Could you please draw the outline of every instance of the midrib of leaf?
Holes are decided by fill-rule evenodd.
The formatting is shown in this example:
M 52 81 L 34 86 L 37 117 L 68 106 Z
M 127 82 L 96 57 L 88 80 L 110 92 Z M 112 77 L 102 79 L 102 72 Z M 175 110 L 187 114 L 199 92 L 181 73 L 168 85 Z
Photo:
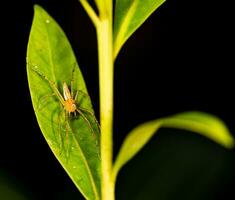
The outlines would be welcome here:
M 124 44 L 125 40 L 124 36 L 126 33 L 127 28 L 137 6 L 138 2 L 137 0 L 134 0 L 130 7 L 129 8 L 127 12 L 127 13 L 122 21 L 121 25 L 118 31 L 117 36 L 114 42 L 114 59 L 115 59 L 122 45 Z
M 79 144 L 79 143 L 74 135 L 74 133 L 71 127 L 70 128 L 72 132 L 73 139 L 74 139 L 77 146 L 81 153 L 83 161 L 84 161 L 86 169 L 87 169 L 88 173 L 92 186 L 96 199 L 98 200 L 99 198 L 98 192 L 96 188 L 96 183 L 95 185 L 93 174 L 92 175 L 91 170 L 87 160 L 84 154 L 82 149 Z

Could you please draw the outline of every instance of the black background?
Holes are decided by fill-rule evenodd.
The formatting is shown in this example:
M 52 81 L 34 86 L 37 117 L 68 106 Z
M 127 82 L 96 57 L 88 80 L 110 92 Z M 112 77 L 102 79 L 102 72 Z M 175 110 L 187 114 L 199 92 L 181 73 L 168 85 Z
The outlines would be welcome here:
M 233 134 L 235 133 L 234 100 L 234 75 L 233 71 L 234 63 L 234 14 L 231 1 L 208 0 L 201 2 L 194 0 L 168 0 L 164 5 L 160 7 L 128 41 L 122 49 L 115 65 L 115 117 L 114 150 L 115 156 L 125 136 L 133 127 L 142 122 L 180 112 L 190 110 L 198 110 L 215 114 L 224 120 Z M 25 0 L 23 1 L 10 1 L 1 5 L 1 104 L 0 161 L 0 199 L 18 199 L 10 195 L 18 193 L 29 199 L 82 199 L 75 187 L 54 157 L 41 134 L 33 112 L 27 83 L 25 62 L 27 42 L 33 15 L 33 4 L 37 3 L 43 6 L 56 20 L 61 26 L 71 42 L 88 87 L 97 115 L 99 102 L 98 93 L 98 75 L 95 30 L 77 0 L 41 0 L 36 1 Z M 126 200 L 146 199 L 169 200 L 173 199 L 190 200 L 203 199 L 207 200 L 218 199 L 232 199 L 233 188 L 235 181 L 235 155 L 234 150 L 230 151 L 200 136 L 187 132 L 172 130 L 161 130 L 151 141 L 121 172 L 118 178 L 116 194 L 118 199 Z

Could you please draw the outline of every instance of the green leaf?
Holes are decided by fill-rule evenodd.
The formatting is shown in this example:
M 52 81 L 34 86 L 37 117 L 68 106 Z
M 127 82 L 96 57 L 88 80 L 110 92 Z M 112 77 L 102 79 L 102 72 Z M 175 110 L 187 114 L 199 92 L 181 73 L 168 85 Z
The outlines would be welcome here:
M 100 165 L 99 128 L 95 118 L 91 112 L 94 112 L 92 106 L 83 78 L 72 49 L 64 33 L 56 22 L 40 6 L 35 5 L 35 12 L 28 45 L 27 54 L 27 70 L 29 86 L 33 105 L 39 125 L 44 136 L 51 149 L 58 160 L 80 191 L 84 195 L 86 199 L 94 200 L 100 199 Z M 62 94 L 64 81 L 70 88 L 73 80 L 73 86 L 71 90 L 74 94 L 78 91 L 78 97 L 76 102 L 77 107 L 89 110 L 89 112 L 84 112 L 85 118 L 79 114 L 75 115 L 71 114 L 70 116 L 66 115 L 65 110 L 56 93 L 55 88 Z
M 115 12 L 114 23 L 114 58 L 116 58 L 121 48 L 129 37 L 133 34 L 136 30 L 159 6 L 165 2 L 165 0 L 116 0 Z
M 131 131 L 126 138 L 122 146 L 115 162 L 114 167 L 113 175 L 115 178 L 120 168 L 125 164 L 137 154 L 151 138 L 155 134 L 158 129 L 162 127 L 169 128 L 176 128 L 194 132 L 202 135 L 227 148 L 233 148 L 235 144 L 235 141 L 224 123 L 218 118 L 212 115 L 200 112 L 186 112 L 183 113 L 164 118 L 151 121 L 145 123 L 138 126 Z

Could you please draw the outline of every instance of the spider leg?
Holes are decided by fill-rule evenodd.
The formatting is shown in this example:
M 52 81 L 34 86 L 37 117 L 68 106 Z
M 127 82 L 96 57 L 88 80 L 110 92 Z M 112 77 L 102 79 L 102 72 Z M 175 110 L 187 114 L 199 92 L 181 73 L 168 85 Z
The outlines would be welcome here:
M 71 89 L 70 87 L 72 98 L 74 95 L 74 89 L 73 91 L 74 87 L 73 89 L 74 83 L 74 75 L 75 71 L 76 63 L 74 63 L 74 66 L 72 72 L 71 87 L 70 85 Z
M 62 153 L 62 149 L 64 148 L 62 136 L 62 128 L 61 115 L 62 115 L 64 111 L 63 108 L 58 112 L 58 117 L 57 121 L 58 119 L 58 124 L 59 128 L 58 126 L 59 130 L 59 145 L 61 150 L 60 155 Z
M 77 90 L 76 95 L 75 93 L 74 100 L 76 101 L 79 93 L 86 97 L 88 97 L 90 100 L 90 96 L 88 94 L 81 90 Z
M 67 159 L 69 158 L 69 154 L 71 150 L 71 148 L 69 144 L 69 131 L 70 127 L 69 120 L 70 112 L 69 114 L 66 110 L 64 113 L 65 113 L 65 119 L 66 133 L 66 153 L 65 151 L 66 155 L 66 160 L 69 161 Z
M 46 100 L 50 97 L 52 97 L 56 95 L 55 93 L 51 93 L 53 94 L 48 94 L 43 96 L 39 98 L 38 103 L 37 109 L 40 111 L 40 109 L 41 111 L 43 107 L 41 107 L 42 104 L 46 102 Z
M 30 68 L 37 74 L 41 77 L 48 82 L 53 91 L 58 98 L 62 105 L 64 104 L 64 99 L 60 92 L 59 91 L 55 83 L 52 81 L 45 75 L 35 67 Z
M 68 145 L 68 143 L 69 139 L 68 141 L 69 137 L 68 139 L 69 133 L 69 115 L 70 113 L 65 112 L 65 116 L 66 130 L 66 145 Z
M 76 91 L 76 93 L 74 97 L 75 102 L 78 96 L 78 91 Z M 72 97 L 73 97 L 73 96 L 72 95 Z
M 91 123 L 90 122 L 80 109 L 76 109 L 76 110 L 86 122 L 88 125 L 91 131 L 93 136 L 96 137 L 94 130 L 92 127 Z
M 96 125 L 100 128 L 100 126 L 98 120 L 96 118 L 94 113 L 87 109 L 79 107 L 80 110 L 86 112 L 92 116 L 95 121 Z
M 92 116 L 96 123 L 99 128 L 100 128 L 99 122 L 97 120 L 94 114 L 94 113 L 87 109 L 79 107 L 79 109 L 85 112 L 86 112 Z M 76 102 L 79 93 L 83 94 L 84 96 L 88 97 L 90 96 L 86 93 L 80 90 L 76 90 L 78 91 L 76 93 L 74 99 Z
M 86 93 L 81 90 L 77 90 L 75 96 L 74 97 L 75 103 L 77 101 L 78 95 L 78 94 L 82 94 L 84 96 L 88 98 L 86 99 L 90 101 L 88 102 L 92 105 L 90 100 L 90 96 Z M 93 116 L 93 117 L 95 120 L 97 124 L 98 126 L 99 124 L 95 117 L 94 113 L 93 113 L 90 111 L 84 108 L 80 109 L 88 113 Z

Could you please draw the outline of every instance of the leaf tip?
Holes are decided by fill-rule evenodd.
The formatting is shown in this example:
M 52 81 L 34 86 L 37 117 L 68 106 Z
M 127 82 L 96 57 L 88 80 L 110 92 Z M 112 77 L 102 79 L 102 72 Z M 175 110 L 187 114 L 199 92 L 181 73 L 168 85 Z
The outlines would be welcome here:
M 231 137 L 227 139 L 224 143 L 224 146 L 229 149 L 233 149 L 235 146 L 235 141 L 233 137 L 231 135 Z
M 37 4 L 34 4 L 33 8 L 34 6 L 34 16 L 39 15 L 39 14 L 44 15 L 44 12 L 47 16 L 48 14 L 45 9 L 41 6 Z
M 43 9 L 40 5 L 36 4 L 34 4 L 34 11 L 40 10 L 44 10 Z

